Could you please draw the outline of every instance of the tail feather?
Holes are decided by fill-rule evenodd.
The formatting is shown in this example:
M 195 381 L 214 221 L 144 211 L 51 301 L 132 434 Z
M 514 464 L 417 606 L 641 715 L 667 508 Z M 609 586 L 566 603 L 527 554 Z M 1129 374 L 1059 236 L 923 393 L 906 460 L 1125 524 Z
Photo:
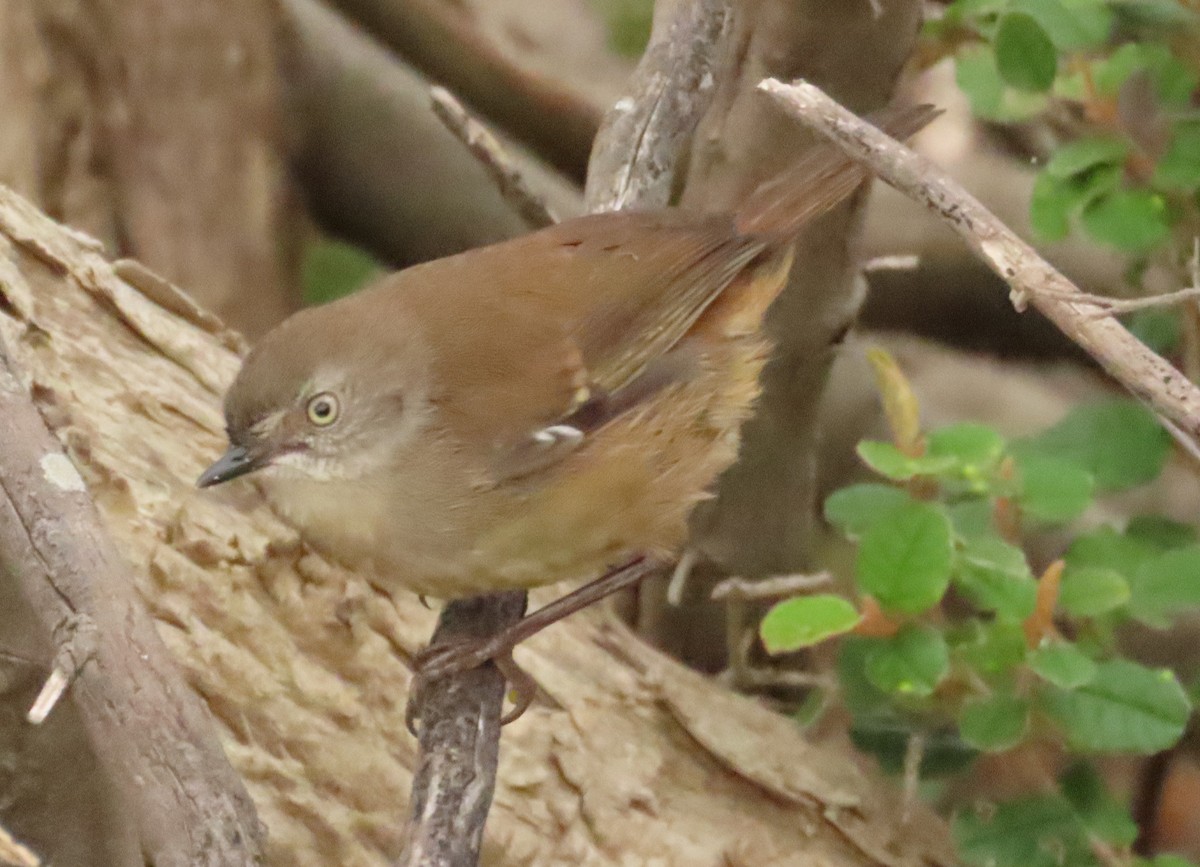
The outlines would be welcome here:
M 798 162 L 756 188 L 738 209 L 734 220 L 742 233 L 780 237 L 792 237 L 811 221 L 831 209 L 854 192 L 869 175 L 869 171 L 832 143 L 822 143 L 803 156 Z M 893 137 L 902 140 L 909 138 L 942 112 L 930 105 L 890 107 L 868 118 L 879 128 Z

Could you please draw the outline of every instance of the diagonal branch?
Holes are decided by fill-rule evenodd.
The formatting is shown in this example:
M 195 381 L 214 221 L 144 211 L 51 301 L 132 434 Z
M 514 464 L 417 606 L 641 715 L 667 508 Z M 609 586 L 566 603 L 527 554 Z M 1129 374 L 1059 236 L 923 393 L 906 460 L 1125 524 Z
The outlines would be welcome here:
M 1111 317 L 1095 318 L 1088 297 L 957 183 L 937 169 L 930 161 L 896 142 L 845 109 L 812 84 L 802 81 L 791 85 L 769 78 L 759 86 L 794 117 L 835 142 L 893 187 L 939 214 L 1010 287 L 1012 303 L 1020 310 L 1030 303 L 1095 359 L 1128 390 L 1193 437 L 1200 436 L 1200 390 L 1168 362 L 1153 352 Z

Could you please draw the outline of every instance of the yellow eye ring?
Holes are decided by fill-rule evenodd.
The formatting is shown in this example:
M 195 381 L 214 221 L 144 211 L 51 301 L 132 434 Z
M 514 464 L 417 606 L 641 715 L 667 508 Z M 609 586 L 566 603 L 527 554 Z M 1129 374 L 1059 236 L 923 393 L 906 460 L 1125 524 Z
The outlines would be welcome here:
M 336 396 L 329 392 L 322 392 L 310 398 L 306 406 L 306 414 L 309 421 L 315 426 L 324 427 L 331 425 L 336 421 L 340 413 L 340 405 Z

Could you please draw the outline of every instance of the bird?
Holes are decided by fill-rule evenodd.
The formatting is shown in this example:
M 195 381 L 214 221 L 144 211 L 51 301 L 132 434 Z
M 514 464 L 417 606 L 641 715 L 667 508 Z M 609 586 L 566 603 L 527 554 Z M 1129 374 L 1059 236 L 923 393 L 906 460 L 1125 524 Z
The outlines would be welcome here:
M 197 481 L 204 488 L 253 474 L 270 505 L 319 551 L 352 568 L 368 570 L 381 584 L 444 600 L 602 575 L 615 564 L 668 559 L 685 543 L 688 515 L 737 456 L 740 427 L 752 411 L 770 346 L 762 328 L 764 313 L 788 281 L 796 236 L 805 225 L 859 189 L 868 172 L 831 145 L 820 145 L 749 195 L 732 213 L 708 213 L 676 207 L 599 213 L 573 218 L 512 239 L 407 268 L 339 300 L 297 312 L 266 334 L 246 357 L 223 403 L 230 448 Z M 897 137 L 908 137 L 936 114 L 927 105 L 887 111 L 878 124 Z

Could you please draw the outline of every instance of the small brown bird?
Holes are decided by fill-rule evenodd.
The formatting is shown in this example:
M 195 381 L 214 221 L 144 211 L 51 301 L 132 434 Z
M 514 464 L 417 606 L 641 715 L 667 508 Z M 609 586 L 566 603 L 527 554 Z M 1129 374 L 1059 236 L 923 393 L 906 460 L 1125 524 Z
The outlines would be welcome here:
M 198 479 L 203 488 L 255 471 L 270 502 L 321 551 L 421 594 L 447 599 L 595 575 L 634 556 L 668 554 L 684 542 L 688 512 L 737 454 L 739 428 L 750 412 L 769 347 L 760 327 L 764 313 L 786 282 L 796 232 L 858 188 L 867 172 L 826 145 L 756 191 L 735 214 L 709 215 L 677 209 L 585 215 L 522 237 L 403 270 L 350 297 L 294 315 L 263 338 L 246 360 L 225 401 L 230 450 Z M 919 108 L 892 113 L 887 129 L 906 137 L 928 122 L 934 112 Z

